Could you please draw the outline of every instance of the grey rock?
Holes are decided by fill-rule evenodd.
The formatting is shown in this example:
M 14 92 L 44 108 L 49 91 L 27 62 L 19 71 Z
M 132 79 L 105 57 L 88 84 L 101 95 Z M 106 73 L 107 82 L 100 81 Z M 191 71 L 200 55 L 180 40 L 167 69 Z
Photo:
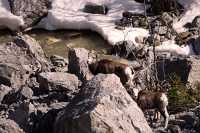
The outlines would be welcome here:
M 68 60 L 63 57 L 56 55 L 52 55 L 50 58 L 51 61 L 54 66 L 60 67 L 64 67 L 68 65 Z
M 177 2 L 179 1 L 173 0 L 152 0 L 151 2 L 151 6 L 153 13 L 158 15 L 163 13 L 164 12 L 172 12 L 172 11 L 176 13 L 178 15 L 182 12 L 183 6 L 182 6 Z
M 145 17 L 143 14 L 139 14 L 126 11 L 122 13 L 123 19 L 121 20 L 126 20 L 126 21 L 131 23 L 132 27 L 140 27 L 147 28 L 148 26 L 146 15 Z
M 191 56 L 190 59 L 191 63 L 192 61 L 191 68 L 191 69 L 188 76 L 188 82 L 193 86 L 191 87 L 195 88 L 196 84 L 200 82 L 200 78 L 199 80 L 200 72 L 199 74 L 200 70 L 200 59 L 197 55 L 197 57 L 195 56 Z
M 200 28 L 200 16 L 196 16 L 192 22 L 192 26 L 195 27 Z
M 130 12 L 128 11 L 126 11 L 122 13 L 122 17 L 123 15 L 122 19 L 119 19 L 121 20 L 115 22 L 115 23 L 117 26 L 126 27 L 131 27 L 129 26 L 134 27 L 138 27 L 147 28 L 148 26 L 147 19 L 144 15 Z
M 39 83 L 37 82 L 37 78 L 35 77 L 30 77 L 27 81 L 27 85 L 28 87 L 33 89 L 33 90 L 37 88 L 39 88 Z
M 10 104 L 21 102 L 25 100 L 29 100 L 32 99 L 33 93 L 32 89 L 28 87 L 23 87 L 19 89 L 13 89 L 10 91 L 9 92 L 6 96 L 5 94 L 3 101 L 1 102 L 8 105 L 12 105 Z
M 21 36 L 17 36 L 14 40 L 14 41 L 16 44 L 18 46 L 27 50 L 27 52 L 37 60 L 38 61 L 34 64 L 35 66 L 36 68 L 37 66 L 37 71 L 50 71 L 50 65 L 46 58 L 46 56 L 42 48 L 38 42 L 33 38 L 27 35 L 23 35 Z
M 182 133 L 181 128 L 177 125 L 171 125 L 171 123 L 168 127 L 168 130 L 172 133 Z
M 78 87 L 80 83 L 77 77 L 73 74 L 58 72 L 48 72 L 46 73 L 40 73 L 38 77 L 38 81 L 40 85 L 40 88 L 43 88 L 49 90 L 62 90 L 66 91 L 70 93 L 74 93 L 78 91 L 79 90 Z
M 103 75 L 105 74 L 100 74 L 96 76 L 83 87 L 81 91 L 72 101 L 65 109 L 59 112 L 55 121 L 54 128 L 54 133 L 89 133 L 94 132 L 99 133 L 106 132 L 121 133 L 119 132 L 133 133 L 137 133 L 142 132 L 151 133 L 152 131 L 148 125 L 145 119 L 144 115 L 137 105 L 128 94 L 125 89 L 122 85 L 119 78 L 113 74 Z
M 69 67 L 68 65 L 69 72 L 74 74 L 78 76 L 78 78 L 82 81 L 86 81 L 90 79 L 91 79 L 92 75 L 89 69 L 88 63 L 89 51 L 83 48 L 74 48 L 69 50 Z
M 111 54 L 116 55 L 121 57 L 128 58 L 131 56 L 134 56 L 131 54 L 133 54 L 135 50 L 136 52 L 136 48 L 132 41 L 119 41 L 121 42 L 117 42 L 117 44 L 112 47 L 110 55 Z
M 56 119 L 56 117 L 58 113 L 60 110 L 58 109 L 53 109 L 49 111 L 41 117 L 38 121 L 39 122 L 34 124 L 36 125 L 34 126 L 35 128 L 33 129 L 33 133 L 53 133 L 53 126 Z
M 0 103 L 3 101 L 5 94 L 6 96 L 9 92 L 10 91 L 13 89 L 7 86 L 1 85 L 0 86 Z
M 11 10 L 12 13 L 18 16 L 22 16 L 25 22 L 25 26 L 22 28 L 25 28 L 33 26 L 38 23 L 41 19 L 47 15 L 49 9 L 51 4 L 51 0 L 7 0 L 10 2 Z
M 56 71 L 59 72 L 64 72 L 68 71 L 68 60 L 63 57 L 56 55 L 54 55 L 50 57 L 50 59 L 55 68 Z
M 68 104 L 68 102 L 56 102 L 58 103 L 54 103 L 49 106 L 51 109 L 61 109 L 67 106 Z
M 101 14 L 106 15 L 108 11 L 108 7 L 105 5 L 99 5 L 92 3 L 87 3 L 84 8 L 83 11 L 87 13 L 96 14 Z
M 182 113 L 176 114 L 175 117 L 176 117 L 175 124 L 179 125 L 183 130 L 183 128 L 188 129 L 192 129 L 196 127 L 196 124 L 199 124 L 199 120 L 200 120 L 195 114 L 194 112 L 184 112 Z
M 196 38 L 193 44 L 193 51 L 196 53 L 194 54 L 200 55 L 200 37 Z
M 154 33 L 159 33 L 157 34 L 164 36 L 162 35 L 168 34 L 166 33 L 170 30 L 169 29 L 166 25 L 164 21 L 160 18 L 153 20 L 151 24 L 152 28 L 153 28 L 152 31 Z
M 35 109 L 38 111 L 36 112 L 42 116 L 48 112 L 50 108 L 48 107 L 47 103 L 42 103 L 36 102 L 38 103 L 34 103 Z
M 0 132 L 3 133 L 24 133 L 24 132 L 13 120 L 5 119 L 0 119 Z
M 20 71 L 19 71 L 15 68 L 15 64 L 12 65 L 12 66 L 8 64 L 0 64 L 0 83 L 13 88 L 18 88 L 22 86 L 24 83 L 25 85 L 25 82 L 28 77 L 26 75 L 25 71 L 23 69 Z
M 31 113 L 34 113 L 35 112 L 35 108 L 34 105 L 29 102 L 26 102 L 26 101 L 22 103 L 17 106 L 14 107 L 14 109 L 9 111 L 9 115 L 8 118 L 15 121 L 23 130 L 27 132 L 28 130 L 30 133 L 30 117 Z
M 33 92 L 31 88 L 27 87 L 22 87 L 21 91 L 20 89 L 19 92 L 20 94 L 23 99 L 31 99 L 33 95 Z
M 163 21 L 167 24 L 172 24 L 174 19 L 176 19 L 171 16 L 166 12 L 165 12 L 161 14 L 163 15 L 161 16 L 162 20 L 165 20 Z
M 200 122 L 199 111 L 199 107 L 197 106 L 196 108 L 190 109 L 191 110 L 187 112 L 183 112 L 172 115 L 170 117 L 169 125 L 167 130 L 169 131 L 167 132 L 174 133 L 189 133 L 187 132 L 194 133 L 198 133 L 200 129 Z
M 18 96 L 19 89 L 12 89 L 11 92 L 10 90 L 8 94 L 4 96 L 4 98 L 2 102 L 3 104 L 10 105 L 14 103 L 19 103 L 17 102 L 21 101 L 19 94 Z
M 31 74 L 35 74 L 41 71 L 48 71 L 49 69 L 49 65 L 45 57 L 44 58 L 44 53 L 42 49 L 36 41 L 32 38 L 26 35 L 25 36 L 17 37 L 14 42 L 9 43 L 0 45 L 0 83 L 9 86 L 13 88 L 21 88 L 24 84 L 25 86 L 26 82 Z
M 191 72 L 191 62 L 189 58 L 176 55 L 171 55 L 168 57 L 162 56 L 161 54 L 157 54 L 158 61 L 156 65 L 157 65 L 157 71 L 158 79 L 161 81 L 170 81 L 171 77 L 170 78 L 171 74 L 176 74 L 180 79 L 183 83 L 187 83 L 188 79 L 189 72 L 190 74 Z

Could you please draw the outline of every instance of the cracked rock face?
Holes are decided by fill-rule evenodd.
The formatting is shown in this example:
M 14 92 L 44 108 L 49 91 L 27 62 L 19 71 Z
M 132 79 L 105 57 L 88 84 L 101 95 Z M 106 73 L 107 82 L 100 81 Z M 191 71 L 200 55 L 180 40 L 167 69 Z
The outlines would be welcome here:
M 23 28 L 31 27 L 32 26 L 38 23 L 42 18 L 48 14 L 48 8 L 49 8 L 51 4 L 50 0 L 9 0 L 11 8 L 11 12 L 15 15 L 20 16 L 22 16 L 25 22 L 25 26 Z
M 39 44 L 32 38 L 28 36 L 24 36 L 18 37 L 12 42 L 5 44 L 0 45 L 0 83 L 9 86 L 13 88 L 19 88 L 24 85 L 26 84 L 26 82 L 31 74 L 35 74 L 40 71 L 48 71 L 49 69 L 49 64 L 46 59 L 43 51 Z
M 78 76 L 78 77 L 81 81 L 85 81 L 89 80 L 92 76 L 92 75 L 89 69 L 88 62 L 89 55 L 89 51 L 83 48 L 74 48 L 69 50 L 69 64 L 68 66 L 69 72 L 74 74 Z
M 16 124 L 13 120 L 7 119 L 0 119 L 0 132 L 3 133 L 24 133 L 24 131 L 19 127 L 20 126 Z
M 124 132 L 129 133 L 134 133 L 145 132 L 150 133 L 152 132 L 146 121 L 144 116 L 142 112 L 137 105 L 131 98 L 128 94 L 125 89 L 122 85 L 119 78 L 113 74 L 103 75 L 105 74 L 99 74 L 93 78 L 83 87 L 81 91 L 64 110 L 58 113 L 54 126 L 54 133 L 89 133 L 93 132 L 100 133 L 105 132 L 120 133 Z

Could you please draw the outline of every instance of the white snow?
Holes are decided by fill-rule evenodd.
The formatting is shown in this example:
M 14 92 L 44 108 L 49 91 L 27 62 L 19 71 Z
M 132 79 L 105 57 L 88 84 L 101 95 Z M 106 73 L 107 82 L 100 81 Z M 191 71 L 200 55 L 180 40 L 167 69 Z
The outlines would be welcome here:
M 24 24 L 24 22 L 22 18 L 23 17 L 16 16 L 11 13 L 10 8 L 8 1 L 9 0 L 0 0 L 0 28 L 8 28 L 12 30 L 17 30 L 18 27 Z
M 143 4 L 138 3 L 132 0 L 53 0 L 52 7 L 52 8 L 49 12 L 48 16 L 42 20 L 38 27 L 41 27 L 49 30 L 62 29 L 76 29 L 78 30 L 83 29 L 87 29 L 95 31 L 102 35 L 111 45 L 113 45 L 120 41 L 127 40 L 133 41 L 136 46 L 140 44 L 135 43 L 135 37 L 138 36 L 142 36 L 144 37 L 148 35 L 148 31 L 144 29 L 140 28 L 126 28 L 125 30 L 121 30 L 115 29 L 115 25 L 114 22 L 122 18 L 122 12 L 127 10 L 132 12 L 139 13 L 143 13 L 144 9 Z M 101 5 L 102 4 L 107 5 L 109 9 L 109 11 L 107 15 L 84 13 L 82 10 L 84 7 L 88 2 Z
M 200 15 L 200 0 L 179 0 L 180 4 L 182 4 L 184 6 L 185 10 L 184 14 L 183 15 L 180 20 L 175 23 L 174 23 L 173 27 L 175 28 L 177 32 L 184 32 L 186 30 L 183 26 L 187 23 L 191 23 L 194 18 L 198 15 Z
M 102 35 L 111 45 L 115 45 L 117 42 L 125 40 L 133 41 L 136 46 L 141 45 L 135 42 L 135 37 L 137 36 L 144 37 L 148 37 L 148 32 L 146 29 L 138 28 L 126 28 L 125 30 L 121 30 L 115 29 L 115 21 L 121 19 L 123 11 L 130 11 L 136 13 L 143 13 L 144 9 L 143 4 L 138 3 L 133 0 L 52 0 L 52 9 L 49 10 L 48 16 L 43 19 L 37 26 L 39 28 L 44 28 L 48 30 L 65 29 L 76 29 L 78 30 L 87 29 L 95 31 Z M 191 22 L 195 16 L 200 15 L 200 0 L 178 0 L 186 9 L 181 19 L 174 24 L 174 28 L 179 32 L 186 30 L 183 27 L 186 23 Z M 24 24 L 23 20 L 21 17 L 13 15 L 10 11 L 9 4 L 7 0 L 0 0 L 0 28 L 7 27 L 14 31 L 19 26 Z M 156 51 L 166 51 L 175 53 L 179 54 L 188 55 L 194 54 L 190 45 L 185 46 L 181 47 L 176 45 L 174 41 L 166 41 L 161 45 L 156 47 Z M 103 4 L 108 6 L 109 10 L 108 15 L 92 14 L 83 12 L 83 7 L 88 3 L 92 3 L 101 5 Z
M 163 52 L 168 52 L 180 55 L 187 55 L 185 56 L 190 55 L 194 55 L 194 53 L 192 49 L 192 45 L 180 46 L 176 45 L 174 40 L 168 40 L 170 41 L 166 41 L 161 44 L 161 45 L 156 47 L 156 51 Z
M 135 42 L 135 37 L 137 36 L 148 37 L 148 31 L 144 29 L 140 28 L 127 28 L 124 30 L 119 30 L 115 29 L 115 25 L 114 22 L 122 17 L 122 11 L 129 11 L 139 13 L 143 13 L 144 9 L 143 4 L 138 3 L 133 0 L 53 0 L 52 8 L 49 12 L 48 16 L 44 19 L 42 21 L 39 26 L 45 28 L 49 30 L 62 29 L 89 29 L 97 32 L 103 36 L 111 45 L 113 45 L 120 41 L 126 40 L 133 41 L 136 46 L 140 45 Z M 185 7 L 186 11 L 180 20 L 174 24 L 174 28 L 179 32 L 184 31 L 183 27 L 187 22 L 191 22 L 195 16 L 200 14 L 200 0 L 179 0 L 181 4 Z M 158 51 L 166 51 L 178 54 L 185 55 L 189 55 L 194 54 L 193 49 L 192 51 L 191 45 L 182 46 L 182 47 L 178 46 L 174 41 L 170 40 L 169 41 L 163 42 L 163 44 L 155 48 Z M 90 14 L 82 12 L 82 10 L 87 2 L 98 4 L 103 4 L 108 5 L 109 11 L 107 15 L 98 15 Z

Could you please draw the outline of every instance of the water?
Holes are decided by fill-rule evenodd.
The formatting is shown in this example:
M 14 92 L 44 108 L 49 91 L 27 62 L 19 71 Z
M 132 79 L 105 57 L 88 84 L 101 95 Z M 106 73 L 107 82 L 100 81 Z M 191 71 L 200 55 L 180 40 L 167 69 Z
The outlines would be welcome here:
M 65 30 L 50 31 L 42 30 L 33 30 L 26 33 L 27 34 L 36 39 L 39 43 L 48 57 L 52 55 L 59 55 L 67 58 L 68 56 L 69 47 L 71 48 L 75 48 L 79 47 L 88 49 L 89 50 L 95 50 L 98 54 L 98 58 L 101 59 L 107 59 L 126 64 L 130 63 L 125 59 L 110 55 L 104 55 L 111 46 L 108 43 L 108 42 L 103 39 L 100 35 L 94 32 L 89 31 L 85 31 Z M 9 31 L 5 30 L 0 30 L 0 44 L 12 41 L 13 37 Z
M 71 48 L 78 47 L 85 48 L 89 50 L 94 50 L 102 54 L 106 52 L 110 47 L 107 41 L 106 41 L 98 34 L 94 32 L 88 31 L 84 31 L 64 30 L 50 31 L 42 30 L 35 30 L 25 33 L 31 36 L 37 40 L 45 52 L 47 56 L 50 56 L 55 54 L 58 55 L 65 57 L 69 56 L 68 55 L 69 46 Z M 13 38 L 10 32 L 6 30 L 0 30 L 0 43 L 5 43 L 11 41 L 12 41 Z
M 37 30 L 26 33 L 28 34 L 37 40 L 41 45 L 46 54 L 49 56 L 54 54 L 59 55 L 67 58 L 69 47 L 72 48 L 78 47 L 85 48 L 89 50 L 94 50 L 98 52 L 99 53 L 105 53 L 110 47 L 108 43 L 98 34 L 90 31 L 74 31 L 66 30 L 50 31 L 41 30 Z

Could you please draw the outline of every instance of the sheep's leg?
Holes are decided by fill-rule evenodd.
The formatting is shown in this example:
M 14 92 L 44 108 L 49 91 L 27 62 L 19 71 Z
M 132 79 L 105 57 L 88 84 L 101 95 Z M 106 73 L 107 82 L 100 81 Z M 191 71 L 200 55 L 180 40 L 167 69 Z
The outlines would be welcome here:
M 156 121 L 160 120 L 160 112 L 157 110 L 155 110 L 154 120 Z
M 164 128 L 167 128 L 169 120 L 169 115 L 167 109 L 167 107 L 165 107 L 164 111 L 165 109 L 165 124 Z
M 161 115 L 164 117 L 165 121 L 164 129 L 165 128 L 166 129 L 168 125 L 169 117 L 168 110 L 167 112 L 167 107 L 166 106 L 160 110 Z

